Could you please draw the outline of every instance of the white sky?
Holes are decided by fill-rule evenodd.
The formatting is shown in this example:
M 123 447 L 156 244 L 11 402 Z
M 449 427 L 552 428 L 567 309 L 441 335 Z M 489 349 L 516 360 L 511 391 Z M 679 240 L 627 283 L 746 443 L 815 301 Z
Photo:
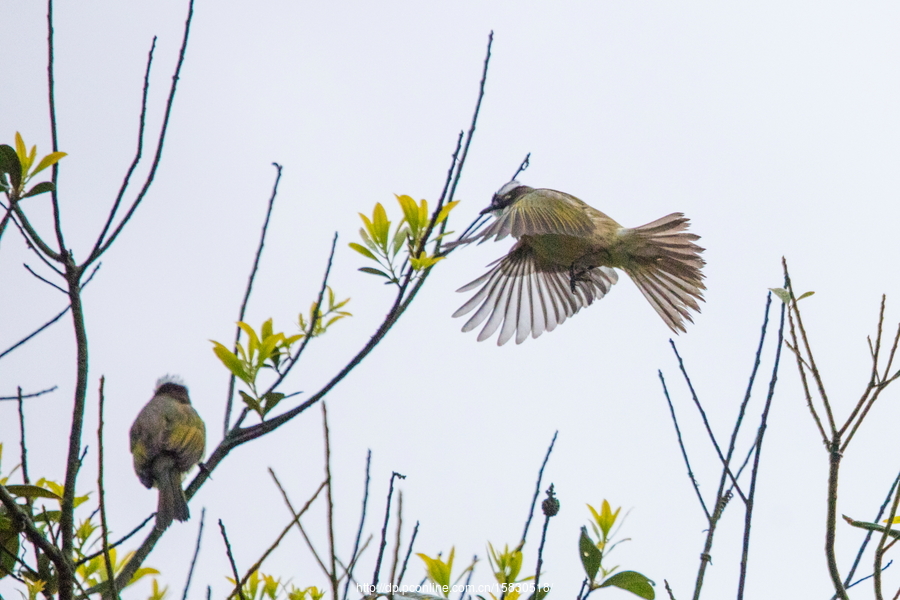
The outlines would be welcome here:
M 91 447 L 78 492 L 96 489 L 96 391 L 100 375 L 107 376 L 107 468 L 111 527 L 121 535 L 154 510 L 156 498 L 132 473 L 126 432 L 160 374 L 180 373 L 208 427 L 210 451 L 220 438 L 227 377 L 208 340 L 230 341 L 278 161 L 285 170 L 248 321 L 255 326 L 271 316 L 287 332 L 316 295 L 334 230 L 340 234 L 331 284 L 354 315 L 312 344 L 284 390 L 315 392 L 368 340 L 393 298 L 392 291 L 355 269 L 368 263 L 346 245 L 358 239 L 359 216 L 380 202 L 398 216 L 394 193 L 437 201 L 459 129 L 469 128 L 489 30 L 495 30 L 494 52 L 479 126 L 457 195 L 454 228 L 464 228 L 531 151 L 523 183 L 568 191 L 631 227 L 682 210 L 706 247 L 707 302 L 693 326 L 676 340 L 720 439 L 727 439 L 755 352 L 767 288 L 782 284 L 780 257 L 788 257 L 798 291 L 817 291 L 802 307 L 838 415 L 846 415 L 868 378 L 866 335 L 874 333 L 880 294 L 888 293 L 888 324 L 899 320 L 900 281 L 895 277 L 900 147 L 900 8 L 891 3 L 757 2 L 749 6 L 714 2 L 420 3 L 205 2 L 199 1 L 165 152 L 154 187 L 84 294 L 90 341 L 90 402 L 83 441 Z M 455 545 L 458 560 L 519 539 L 541 459 L 554 430 L 561 432 L 543 484 L 555 483 L 563 511 L 551 522 L 542 581 L 554 586 L 553 597 L 574 597 L 582 578 L 576 551 L 579 528 L 603 498 L 632 511 L 612 563 L 643 572 L 659 584 L 668 578 L 679 598 L 690 597 L 706 524 L 689 484 L 656 373 L 666 374 L 707 499 L 717 484 L 716 460 L 697 420 L 668 344 L 670 332 L 626 277 L 601 301 L 551 333 L 520 346 L 479 343 L 449 316 L 466 298 L 453 290 L 477 277 L 510 243 L 464 248 L 438 267 L 412 308 L 375 352 L 329 396 L 340 550 L 346 558 L 356 529 L 366 449 L 374 451 L 368 532 L 377 533 L 390 471 L 403 473 L 405 535 L 421 520 L 416 550 L 433 555 Z M 186 2 L 61 2 L 56 8 L 57 95 L 62 161 L 60 187 L 67 242 L 82 259 L 95 238 L 133 154 L 144 64 L 153 34 L 159 36 L 152 79 L 149 139 L 155 137 L 180 38 Z M 300 505 L 322 480 L 321 412 L 315 408 L 265 439 L 235 450 L 190 504 L 196 518 L 169 531 L 146 563 L 161 569 L 174 597 L 181 592 L 202 506 L 207 507 L 207 529 L 192 596 L 226 593 L 227 562 L 215 522 L 224 519 L 243 569 L 254 562 L 289 518 L 265 467 L 273 467 Z M 826 457 L 803 401 L 794 365 L 786 354 L 765 443 L 746 597 L 830 597 L 824 554 Z M 0 396 L 58 385 L 60 391 L 27 403 L 30 474 L 61 480 L 74 380 L 74 349 L 69 319 L 0 362 Z M 16 130 L 47 154 L 45 19 L 40 3 L 2 2 L 0 142 L 11 143 Z M 887 392 L 844 457 L 839 512 L 871 520 L 896 472 L 897 390 Z M 65 306 L 64 298 L 21 268 L 37 262 L 9 230 L 0 247 L 0 348 L 5 348 Z M 734 500 L 720 528 L 705 589 L 709 598 L 734 595 L 743 512 Z M 326 583 L 294 532 L 262 569 L 306 586 Z M 13 402 L 0 405 L 4 473 L 16 462 L 18 435 Z M 839 525 L 840 566 L 845 573 L 862 534 Z M 47 237 L 49 196 L 28 200 L 28 210 Z M 307 519 L 320 551 L 326 547 L 320 516 Z M 533 570 L 537 529 L 526 549 L 526 567 Z M 900 569 L 885 572 L 887 590 L 900 586 Z M 358 574 L 368 582 L 374 555 L 370 549 Z M 417 582 L 423 570 L 415 558 L 407 581 Z M 481 563 L 474 582 L 490 581 L 487 563 Z M 771 367 L 772 337 L 762 371 Z

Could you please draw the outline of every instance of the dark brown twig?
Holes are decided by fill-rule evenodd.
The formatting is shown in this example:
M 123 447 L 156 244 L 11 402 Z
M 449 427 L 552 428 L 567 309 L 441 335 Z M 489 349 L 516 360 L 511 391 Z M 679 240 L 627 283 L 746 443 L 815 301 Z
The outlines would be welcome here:
M 226 551 L 236 584 L 236 590 L 230 597 L 238 596 L 242 600 L 247 600 L 243 592 L 243 588 L 242 581 L 239 574 L 223 522 L 220 518 L 218 522 L 221 534 L 226 547 Z
M 235 591 L 231 594 L 234 595 L 240 591 L 249 579 L 253 573 L 258 571 L 264 562 L 278 546 L 283 539 L 294 525 L 299 525 L 299 519 L 308 509 L 328 483 L 323 481 L 309 500 L 305 504 L 298 513 L 294 513 L 291 520 L 276 539 L 253 566 L 250 567 L 244 577 L 237 583 Z
M 524 547 L 526 540 L 528 531 L 537 503 L 537 499 L 540 493 L 542 479 L 543 473 L 553 449 L 558 435 L 558 429 L 554 434 L 549 445 L 540 469 L 539 470 L 534 493 L 532 501 L 520 543 L 517 549 L 520 550 Z
M 98 494 L 104 562 L 107 574 L 107 580 L 110 586 L 111 598 L 115 599 L 119 598 L 112 561 L 110 556 L 108 530 L 105 505 L 104 478 L 104 455 L 103 432 L 104 391 L 105 377 L 101 376 L 99 387 L 98 418 L 98 428 L 97 432 L 98 442 Z
M 117 213 L 123 199 L 131 178 L 141 159 L 142 155 L 147 109 L 147 102 L 150 83 L 149 79 L 157 37 L 154 35 L 148 55 L 144 78 L 141 107 L 139 121 L 137 147 L 134 158 L 126 173 L 103 228 L 98 236 L 94 246 L 89 256 L 89 261 L 99 254 L 100 249 Z
M 688 457 L 672 402 L 661 370 L 658 370 L 658 375 L 662 384 L 664 393 L 676 431 L 677 440 L 684 460 L 687 468 L 688 475 L 708 522 L 712 516 L 707 507 L 699 488 L 699 484 L 695 477 Z
M 394 479 L 405 479 L 406 476 L 393 471 L 389 483 L 389 489 L 386 501 L 385 517 L 382 529 L 379 550 L 371 586 L 373 593 L 377 592 L 377 588 L 379 580 L 379 575 L 384 552 L 387 542 L 387 529 L 389 522 L 391 503 L 394 487 Z
M 262 253 L 279 184 L 282 173 L 282 166 L 273 162 L 277 170 L 276 177 L 268 204 L 265 218 L 255 256 L 239 312 L 238 321 L 243 323 L 245 316 L 246 310 L 260 262 Z M 227 435 L 230 428 L 230 424 L 236 378 L 232 372 L 229 378 L 229 383 L 226 404 L 223 435 Z M 233 352 L 237 352 L 237 345 L 240 340 L 242 331 L 241 327 L 236 327 L 236 332 Z
M 745 511 L 745 526 L 743 538 L 741 564 L 737 599 L 742 600 L 745 586 L 749 551 L 749 542 L 755 493 L 759 469 L 759 464 L 764 434 L 766 430 L 769 412 L 774 394 L 784 336 L 785 314 L 785 305 L 782 303 L 776 352 L 766 400 L 755 444 L 756 449 L 753 466 L 751 470 L 751 481 Z M 767 304 L 767 321 L 769 303 L 771 299 L 770 293 Z
M 347 571 L 348 577 L 344 587 L 343 600 L 347 599 L 351 578 L 352 580 L 352 572 L 357 560 L 363 530 L 367 512 L 367 504 L 369 493 L 371 456 L 372 454 L 370 448 L 367 453 L 365 476 L 364 495 L 363 497 L 360 521 L 350 560 Z
M 416 539 L 419 527 L 419 521 L 417 521 L 415 525 L 407 551 L 402 566 L 400 573 L 395 582 L 397 586 L 401 585 L 402 581 L 408 565 L 409 560 L 411 556 L 415 540 Z
M 22 388 L 18 386 L 17 403 L 20 432 L 20 445 L 21 465 L 23 477 L 23 483 L 27 485 L 30 483 L 27 465 L 27 455 L 26 434 L 24 413 L 23 406 L 23 399 Z
M 182 600 L 187 600 L 189 590 L 197 560 L 198 560 L 205 521 L 205 507 L 201 511 L 201 515 L 194 552 L 192 558 L 182 596 Z
M 327 407 L 327 402 L 321 402 L 323 425 L 323 431 L 325 448 L 325 471 L 327 488 L 326 490 L 328 535 L 330 562 L 330 570 L 328 574 L 332 590 L 332 598 L 337 599 L 339 592 L 339 585 L 337 573 L 336 558 L 336 548 L 334 534 L 334 514 L 333 483 L 331 471 L 331 457 L 330 434 L 328 422 Z
M 156 152 L 145 181 L 140 191 L 122 219 L 99 249 L 93 252 L 85 262 L 84 267 L 100 257 L 115 241 L 137 209 L 151 186 L 161 160 L 166 134 L 173 107 L 178 82 L 185 58 L 193 14 L 194 0 L 189 0 L 188 13 L 185 21 L 184 32 L 176 66 L 173 76 L 168 98 L 158 139 Z

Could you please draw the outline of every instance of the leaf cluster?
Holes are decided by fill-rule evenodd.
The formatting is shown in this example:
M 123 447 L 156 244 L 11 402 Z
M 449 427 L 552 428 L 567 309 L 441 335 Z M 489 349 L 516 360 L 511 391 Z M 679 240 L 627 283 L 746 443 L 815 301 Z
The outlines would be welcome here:
M 366 257 L 377 262 L 380 268 L 362 267 L 360 271 L 385 278 L 387 284 L 401 285 L 402 276 L 408 263 L 414 273 L 423 273 L 445 257 L 427 253 L 425 247 L 428 243 L 436 241 L 453 232 L 443 232 L 431 237 L 433 227 L 444 223 L 452 210 L 460 201 L 452 201 L 443 206 L 432 225 L 427 200 L 423 199 L 418 203 L 408 195 L 395 195 L 403 213 L 391 236 L 391 224 L 381 203 L 376 203 L 371 218 L 359 213 L 365 227 L 360 228 L 360 235 L 364 244 L 350 243 L 351 248 Z
M 15 136 L 15 148 L 5 144 L 0 145 L 0 192 L 5 193 L 11 202 L 55 190 L 52 182 L 41 182 L 26 191 L 27 185 L 34 176 L 57 163 L 61 159 L 67 155 L 63 152 L 54 152 L 45 156 L 34 166 L 37 155 L 36 146 L 32 146 L 29 152 L 21 135 L 17 132 Z
M 264 369 L 270 369 L 282 376 L 285 371 L 284 367 L 293 363 L 292 348 L 299 340 L 323 335 L 335 322 L 352 315 L 343 309 L 351 299 L 338 300 L 330 286 L 326 286 L 325 307 L 314 301 L 307 318 L 302 312 L 298 318 L 299 333 L 289 336 L 283 332 L 275 332 L 272 317 L 264 322 L 258 332 L 246 322 L 237 322 L 238 327 L 247 337 L 246 345 L 237 340 L 234 353 L 220 342 L 212 340 L 214 353 L 232 374 L 248 386 L 249 392 L 238 390 L 245 405 L 264 419 L 284 398 L 285 394 L 271 390 L 264 393 L 258 391 L 258 375 Z
M 240 595 L 244 600 L 321 600 L 326 592 L 314 586 L 299 588 L 292 584 L 282 583 L 282 579 L 270 575 L 264 574 L 257 570 L 250 574 L 241 590 Z M 230 577 L 226 579 L 234 586 L 238 585 L 236 581 Z M 236 593 L 230 598 L 239 598 Z
M 613 530 L 622 507 L 612 510 L 608 501 L 604 499 L 599 512 L 591 505 L 587 504 L 593 519 L 590 524 L 597 539 L 592 539 L 586 527 L 582 527 L 579 542 L 581 561 L 587 577 L 589 591 L 610 587 L 616 587 L 629 591 L 642 598 L 651 600 L 655 598 L 654 584 L 649 578 L 635 571 L 623 571 L 615 573 L 619 566 L 605 567 L 602 562 L 611 553 L 615 546 L 628 538 L 613 542 L 614 534 Z

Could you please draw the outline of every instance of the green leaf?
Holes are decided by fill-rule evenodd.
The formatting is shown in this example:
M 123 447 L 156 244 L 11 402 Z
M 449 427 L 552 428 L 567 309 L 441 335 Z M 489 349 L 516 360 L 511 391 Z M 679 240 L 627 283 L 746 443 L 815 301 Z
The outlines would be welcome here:
M 53 152 L 42 159 L 29 176 L 33 176 L 45 169 L 57 163 L 62 158 L 68 154 L 64 152 Z
M 363 246 L 357 243 L 349 243 L 348 246 L 364 256 L 373 260 L 378 260 L 375 256 L 370 250 Z
M 579 543 L 579 548 L 581 557 L 581 561 L 589 580 L 593 582 L 601 565 L 602 559 L 602 554 L 588 535 L 586 527 L 582 527 Z
M 32 187 L 29 191 L 22 195 L 22 198 L 30 197 L 44 193 L 53 191 L 56 188 L 52 182 L 41 182 Z
M 269 392 L 262 397 L 263 403 L 263 411 L 265 415 L 272 410 L 285 396 L 285 394 L 278 392 Z
M 385 209 L 380 203 L 377 203 L 373 212 L 372 231 L 372 236 L 374 240 L 381 248 L 385 248 L 387 244 L 390 226 L 390 221 L 388 221 Z
M 782 288 L 769 288 L 769 290 L 777 296 L 783 303 L 788 304 L 790 301 L 790 293 L 786 289 Z
M 10 485 L 6 487 L 10 494 L 14 496 L 32 499 L 35 498 L 47 498 L 61 501 L 62 497 L 54 492 L 44 488 L 33 485 Z
M 243 391 L 238 391 L 247 407 L 254 411 L 262 417 L 265 415 L 261 408 L 259 401 Z
M 408 227 L 404 226 L 404 227 L 398 229 L 394 237 L 391 250 L 393 256 L 396 256 L 403 244 L 408 238 L 410 236 L 410 232 Z
M 407 195 L 395 195 L 398 201 L 404 214 L 404 218 L 413 230 L 418 229 L 421 225 L 419 222 L 419 211 L 414 199 Z
M 614 586 L 629 591 L 646 600 L 654 600 L 655 596 L 655 592 L 653 588 L 654 583 L 647 577 L 639 573 L 632 571 L 624 571 L 611 576 L 607 579 L 599 586 L 600 588 Z
M 250 356 L 253 356 L 259 346 L 260 341 L 258 336 L 253 328 L 245 322 L 238 322 L 237 324 L 247 335 L 249 339 L 247 349 Z
M 13 188 L 17 189 L 21 183 L 22 170 L 20 161 L 16 152 L 10 145 L 0 145 L 0 173 L 8 173 Z
M 815 292 L 813 291 L 809 291 L 804 293 L 800 296 L 797 299 L 798 302 L 803 299 L 811 296 L 815 294 Z
M 382 271 L 374 268 L 368 267 L 364 267 L 357 269 L 362 272 L 381 276 L 391 280 L 391 277 Z
M 443 206 L 440 212 L 436 221 L 436 225 L 442 222 L 448 217 L 449 213 L 460 201 L 452 201 Z
M 23 139 L 19 132 L 16 132 L 15 137 L 15 145 L 16 153 L 22 166 L 23 175 L 27 173 L 29 165 L 27 148 L 26 147 Z
M 40 513 L 34 515 L 33 520 L 36 522 L 42 522 L 55 523 L 59 522 L 62 512 L 57 510 L 52 511 L 43 511 Z
M 250 378 L 245 369 L 243 363 L 236 355 L 223 345 L 215 341 L 211 340 L 214 345 L 214 352 L 223 364 L 237 377 L 248 384 L 251 383 Z

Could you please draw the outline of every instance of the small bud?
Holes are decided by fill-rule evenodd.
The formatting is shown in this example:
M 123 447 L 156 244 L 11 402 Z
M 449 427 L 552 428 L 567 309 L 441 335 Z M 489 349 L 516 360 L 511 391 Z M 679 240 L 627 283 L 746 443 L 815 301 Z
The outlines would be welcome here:
M 560 509 L 560 501 L 555 497 L 553 484 L 547 489 L 547 498 L 542 503 L 542 509 L 545 516 L 552 517 L 558 513 Z

